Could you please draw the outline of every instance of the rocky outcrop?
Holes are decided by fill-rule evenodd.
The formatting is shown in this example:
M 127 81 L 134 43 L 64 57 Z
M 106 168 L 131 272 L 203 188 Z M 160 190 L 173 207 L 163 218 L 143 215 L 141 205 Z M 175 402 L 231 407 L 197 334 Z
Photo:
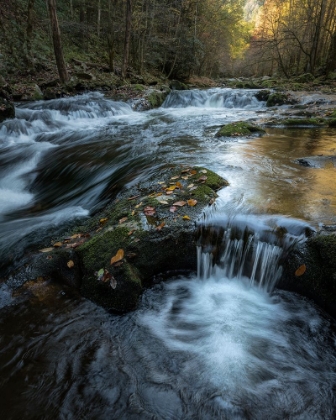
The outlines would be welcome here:
M 208 169 L 202 168 L 172 166 L 165 169 L 160 176 L 156 176 L 140 184 L 117 198 L 104 210 L 70 232 L 54 241 L 51 247 L 40 250 L 37 254 L 31 255 L 24 261 L 24 265 L 11 276 L 22 283 L 35 279 L 56 280 L 79 289 L 83 295 L 108 310 L 124 312 L 134 309 L 142 290 L 152 284 L 154 276 L 170 271 L 196 271 L 195 223 L 203 213 L 205 207 L 213 205 L 217 196 L 216 191 L 229 183 Z
M 217 131 L 216 136 L 217 137 L 228 137 L 249 136 L 253 134 L 256 135 L 261 135 L 265 133 L 265 129 L 264 131 L 261 127 L 242 121 L 237 121 L 239 122 L 230 123 L 223 126 Z

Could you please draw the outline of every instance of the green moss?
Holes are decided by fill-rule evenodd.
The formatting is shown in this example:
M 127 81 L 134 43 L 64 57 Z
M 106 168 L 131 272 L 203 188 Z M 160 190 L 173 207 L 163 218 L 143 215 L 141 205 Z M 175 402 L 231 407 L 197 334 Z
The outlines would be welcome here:
M 146 88 L 144 85 L 140 84 L 136 84 L 132 86 L 135 90 L 141 92 L 145 90 Z
M 311 82 L 316 78 L 310 73 L 305 73 L 307 74 L 303 74 L 295 78 L 295 81 L 299 83 L 306 83 Z
M 278 92 L 271 94 L 268 98 L 266 105 L 267 106 L 269 107 L 278 105 L 282 105 L 288 103 L 288 98 L 286 94 Z
M 156 108 L 161 106 L 164 101 L 169 93 L 168 89 L 167 91 L 154 91 L 150 93 L 146 96 L 146 98 L 152 108 Z
M 253 133 L 257 133 L 261 134 L 266 132 L 261 128 L 245 122 L 240 121 L 240 122 L 231 123 L 224 126 L 216 133 L 216 137 L 221 137 L 242 136 L 247 136 L 252 134 Z

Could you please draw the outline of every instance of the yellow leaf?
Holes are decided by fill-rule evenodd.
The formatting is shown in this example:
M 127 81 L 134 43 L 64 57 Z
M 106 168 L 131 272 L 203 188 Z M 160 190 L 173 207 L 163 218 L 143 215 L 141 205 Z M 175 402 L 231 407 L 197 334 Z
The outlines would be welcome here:
M 181 183 L 180 182 L 176 182 L 176 187 L 179 187 L 177 188 L 182 189 L 183 187 Z
M 190 220 L 191 220 L 189 216 L 185 215 L 183 216 L 183 220 L 187 221 Z
M 62 247 L 63 245 L 63 243 L 61 242 L 57 242 L 52 245 L 55 247 Z
M 119 249 L 116 254 L 116 255 L 112 257 L 110 264 L 112 265 L 120 261 L 124 258 L 124 251 L 123 249 Z
M 75 264 L 74 263 L 72 260 L 69 260 L 67 263 L 68 268 L 73 268 Z
M 141 202 L 135 206 L 135 209 L 139 208 L 142 204 L 142 202 Z
M 109 219 L 107 218 L 104 218 L 100 219 L 100 221 L 101 224 L 107 223 L 105 222 Z
M 169 187 L 165 190 L 170 191 L 174 191 L 177 187 L 178 186 L 174 185 Z
M 295 272 L 295 276 L 298 277 L 303 275 L 306 271 L 306 265 L 304 264 L 300 266 Z
M 155 228 L 157 229 L 155 230 L 161 231 L 164 226 L 165 226 L 165 222 L 163 222 Z
M 197 202 L 197 200 L 193 199 L 191 199 L 187 201 L 188 205 L 192 207 L 196 206 Z

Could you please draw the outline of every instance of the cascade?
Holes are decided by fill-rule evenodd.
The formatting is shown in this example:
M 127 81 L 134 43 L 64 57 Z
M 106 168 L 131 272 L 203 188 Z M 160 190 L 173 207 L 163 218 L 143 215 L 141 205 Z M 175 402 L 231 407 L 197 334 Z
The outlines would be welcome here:
M 198 239 L 197 246 L 197 278 L 206 280 L 211 276 L 231 279 L 244 277 L 249 279 L 251 285 L 255 285 L 269 292 L 273 290 L 282 273 L 281 261 L 289 250 L 297 242 L 305 239 L 311 232 L 311 228 L 303 222 L 299 221 L 294 222 L 284 217 L 276 217 L 245 215 L 240 215 L 230 220 L 225 216 L 216 216 L 209 220 L 199 224 L 197 234 Z

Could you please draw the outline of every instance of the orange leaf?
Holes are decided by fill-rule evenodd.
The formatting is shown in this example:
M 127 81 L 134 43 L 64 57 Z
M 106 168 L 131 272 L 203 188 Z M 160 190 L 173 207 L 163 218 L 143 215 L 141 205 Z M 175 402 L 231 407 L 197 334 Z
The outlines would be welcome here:
M 165 222 L 163 222 L 155 228 L 157 229 L 155 230 L 161 231 L 164 226 L 165 226 Z
M 304 264 L 300 266 L 295 272 L 295 276 L 298 277 L 303 275 L 306 271 L 306 265 Z
M 177 202 L 176 202 L 172 205 L 182 207 L 187 203 L 184 201 L 179 201 Z
M 169 187 L 165 190 L 168 191 L 174 191 L 177 187 L 178 186 L 174 185 Z
M 176 187 L 179 187 L 177 188 L 182 189 L 183 187 L 181 183 L 180 182 L 176 182 Z
M 70 259 L 67 263 L 68 268 L 73 268 L 74 266 L 74 262 L 71 260 Z
M 196 206 L 197 202 L 197 200 L 193 199 L 191 199 L 187 201 L 188 205 L 192 207 Z
M 196 170 L 192 170 L 189 172 L 193 175 L 196 175 L 197 173 L 197 171 Z
M 112 265 L 120 261 L 124 258 L 124 251 L 123 249 L 119 249 L 116 254 L 116 255 L 112 257 L 110 264 L 111 262 L 111 266 Z

